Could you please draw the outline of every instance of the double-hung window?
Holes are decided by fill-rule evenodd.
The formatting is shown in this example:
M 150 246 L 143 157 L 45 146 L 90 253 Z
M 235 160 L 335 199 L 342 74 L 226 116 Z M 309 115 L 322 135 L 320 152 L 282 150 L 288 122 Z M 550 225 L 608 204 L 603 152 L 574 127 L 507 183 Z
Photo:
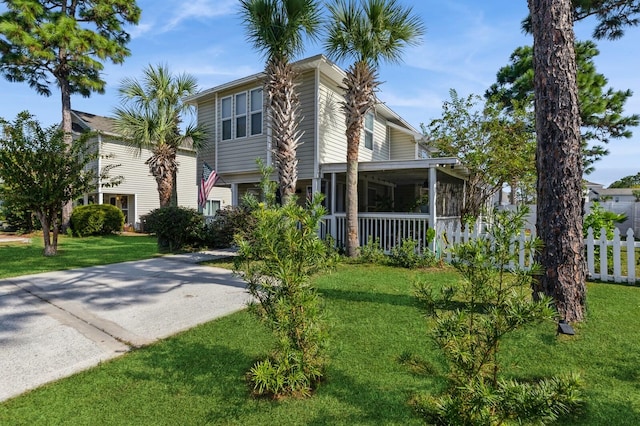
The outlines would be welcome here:
M 222 98 L 220 102 L 221 140 L 225 140 L 243 138 L 262 134 L 263 130 L 263 88 L 257 88 L 247 91 L 241 92 Z
M 235 138 L 241 138 L 246 137 L 247 133 L 247 96 L 246 92 L 235 94 L 235 115 L 236 131 Z
M 365 142 L 365 148 L 373 150 L 373 144 L 374 122 L 374 116 L 372 112 L 366 113 L 365 120 L 364 132 Z
M 250 91 L 250 121 L 251 135 L 258 135 L 262 133 L 263 113 L 262 115 L 263 105 L 263 92 L 262 88 L 258 88 Z
M 232 97 L 226 97 L 221 100 L 221 112 L 222 134 L 222 140 L 230 140 L 232 137 Z

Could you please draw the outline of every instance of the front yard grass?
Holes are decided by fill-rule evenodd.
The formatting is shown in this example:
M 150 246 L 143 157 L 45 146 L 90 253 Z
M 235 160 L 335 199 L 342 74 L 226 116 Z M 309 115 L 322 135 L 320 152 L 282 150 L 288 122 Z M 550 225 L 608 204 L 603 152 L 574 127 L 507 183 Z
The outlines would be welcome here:
M 60 236 L 57 256 L 47 257 L 43 256 L 43 242 L 41 234 L 31 237 L 31 243 L 13 242 L 0 244 L 0 278 L 5 278 L 50 271 L 72 269 L 148 258 L 158 255 L 157 238 L 145 235 L 116 235 L 95 237 L 75 238 Z
M 275 401 L 251 398 L 244 375 L 255 361 L 268 354 L 272 336 L 245 311 L 216 320 L 66 379 L 43 387 L 0 405 L 0 424 L 15 425 L 78 424 L 121 425 L 125 424 L 148 425 L 418 425 L 423 423 L 407 403 L 417 391 L 439 392 L 444 384 L 442 359 L 428 338 L 426 322 L 413 297 L 412 285 L 417 275 L 423 273 L 432 284 L 443 285 L 456 279 L 456 272 L 447 268 L 420 272 L 381 266 L 360 265 L 340 265 L 336 271 L 315 278 L 315 283 L 326 304 L 326 319 L 330 327 L 329 365 L 325 381 L 311 398 Z M 506 376 L 535 377 L 577 372 L 584 378 L 586 404 L 580 416 L 559 423 L 569 425 L 640 425 L 640 328 L 637 320 L 640 307 L 640 288 L 608 284 L 588 284 L 588 321 L 579 326 L 576 337 L 556 336 L 554 323 L 546 323 L 518 333 L 505 341 L 502 356 Z M 399 359 L 408 356 L 434 363 L 435 371 L 401 363 Z

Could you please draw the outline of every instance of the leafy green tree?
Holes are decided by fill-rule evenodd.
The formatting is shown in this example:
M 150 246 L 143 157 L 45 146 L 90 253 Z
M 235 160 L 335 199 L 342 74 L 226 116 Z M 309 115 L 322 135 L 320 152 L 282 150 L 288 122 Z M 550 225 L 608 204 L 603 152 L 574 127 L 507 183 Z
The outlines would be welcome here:
M 404 48 L 417 43 L 425 31 L 424 26 L 419 17 L 413 14 L 411 7 L 404 8 L 395 0 L 336 0 L 328 6 L 329 13 L 328 32 L 324 47 L 330 57 L 340 61 L 349 58 L 355 60 L 349 67 L 343 81 L 344 89 L 344 99 L 342 106 L 346 116 L 347 161 L 346 184 L 346 226 L 347 230 L 346 245 L 347 256 L 354 257 L 358 255 L 359 240 L 358 235 L 358 197 L 357 193 L 358 173 L 358 155 L 365 115 L 374 108 L 376 101 L 375 92 L 380 83 L 378 77 L 377 68 L 382 61 L 399 62 Z
M 78 139 L 72 140 L 71 145 L 66 144 L 63 131 L 56 126 L 45 129 L 26 111 L 19 114 L 13 123 L 0 118 L 0 177 L 4 182 L 2 196 L 13 204 L 34 212 L 42 226 L 44 242 L 44 256 L 52 256 L 57 254 L 60 219 L 63 205 L 77 198 L 86 192 L 96 187 L 97 181 L 96 173 L 88 167 L 92 161 L 97 159 L 97 150 L 88 141 L 90 134 L 84 134 Z
M 304 37 L 315 38 L 320 22 L 319 4 L 317 0 L 241 0 L 242 14 L 249 39 L 256 49 L 264 53 L 267 58 L 265 69 L 266 78 L 265 85 L 267 111 L 279 180 L 279 187 L 283 202 L 295 194 L 297 181 L 297 161 L 296 150 L 304 133 L 298 129 L 301 119 L 295 81 L 296 74 L 290 62 L 293 56 L 302 52 L 304 48 Z
M 533 274 L 539 272 L 539 265 L 530 265 L 528 270 L 518 266 L 518 250 L 514 250 L 513 240 L 521 233 L 528 210 L 524 208 L 514 212 L 508 211 L 497 212 L 485 238 L 479 238 L 454 247 L 454 265 L 462 279 L 453 286 L 434 288 L 432 283 L 421 281 L 416 286 L 417 297 L 423 304 L 429 319 L 432 338 L 443 354 L 449 369 L 447 390 L 441 395 L 416 398 L 415 404 L 430 424 L 487 425 L 511 424 L 546 424 L 575 409 L 580 404 L 578 377 L 554 377 L 525 381 L 514 379 L 506 380 L 501 376 L 500 345 L 506 336 L 518 330 L 553 318 L 556 314 L 551 307 L 552 299 L 544 297 L 534 301 L 529 292 Z M 539 250 L 539 241 L 534 239 L 526 243 L 525 251 Z
M 640 172 L 635 175 L 626 176 L 616 181 L 609 185 L 609 188 L 635 188 L 640 187 Z
M 624 116 L 624 106 L 633 93 L 629 90 L 622 91 L 606 88 L 607 78 L 596 71 L 594 59 L 600 52 L 592 41 L 576 42 L 577 79 L 582 135 L 583 153 L 586 175 L 594 170 L 592 164 L 609 153 L 604 147 L 611 139 L 630 138 L 632 134 L 629 128 L 640 124 L 640 117 L 636 114 Z M 510 63 L 498 71 L 497 80 L 485 94 L 485 97 L 510 111 L 513 100 L 532 105 L 534 100 L 533 65 L 533 49 L 530 45 L 517 48 L 510 57 Z
M 159 65 L 155 67 L 150 65 L 142 71 L 144 75 L 142 81 L 132 78 L 123 79 L 119 88 L 122 106 L 115 109 L 115 129 L 129 143 L 140 150 L 147 147 L 153 155 L 145 161 L 156 181 L 159 196 L 160 208 L 172 205 L 172 195 L 174 200 L 173 205 L 177 204 L 176 185 L 176 175 L 178 170 L 177 151 L 185 143 L 198 150 L 205 138 L 205 129 L 191 123 L 182 131 L 180 127 L 182 116 L 193 112 L 193 106 L 183 102 L 183 97 L 197 93 L 197 80 L 189 74 L 172 75 L 167 66 Z
M 510 111 L 496 108 L 494 104 L 479 105 L 481 98 L 476 95 L 470 95 L 465 98 L 459 96 L 455 89 L 450 89 L 451 100 L 443 103 L 442 117 L 434 120 L 427 126 L 422 126 L 431 146 L 437 150 L 437 156 L 456 156 L 468 169 L 470 174 L 465 199 L 460 215 L 463 221 L 474 220 L 481 214 L 489 199 L 507 183 L 511 185 L 514 194 L 519 182 L 523 187 L 533 180 L 535 175 L 534 162 L 535 143 L 530 128 L 531 119 L 525 110 L 517 107 Z
M 41 95 L 50 96 L 53 79 L 61 94 L 62 127 L 67 143 L 71 143 L 72 122 L 71 117 L 71 96 L 76 93 L 88 98 L 92 92 L 103 93 L 106 83 L 101 75 L 104 60 L 119 64 L 131 53 L 126 47 L 131 36 L 122 28 L 128 24 L 138 24 L 141 11 L 132 0 L 3 0 L 8 11 L 0 15 L 0 73 L 8 80 L 14 82 L 26 82 Z M 63 227 L 67 226 L 71 211 L 70 203 L 63 212 Z
M 573 8 L 570 0 L 528 0 L 534 39 L 533 59 L 537 149 L 536 154 L 537 186 L 537 234 L 544 245 L 537 257 L 543 272 L 534 284 L 534 294 L 542 293 L 553 298 L 561 318 L 570 322 L 583 320 L 586 298 L 586 279 L 585 254 L 582 230 L 582 187 L 583 165 L 581 150 L 579 98 L 573 24 Z

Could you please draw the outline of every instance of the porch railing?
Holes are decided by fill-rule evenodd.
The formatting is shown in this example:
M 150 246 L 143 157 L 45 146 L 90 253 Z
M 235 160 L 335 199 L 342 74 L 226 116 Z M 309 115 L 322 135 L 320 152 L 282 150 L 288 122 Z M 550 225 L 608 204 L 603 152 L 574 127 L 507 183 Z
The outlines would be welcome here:
M 427 249 L 427 231 L 430 225 L 430 216 L 426 214 L 396 213 L 358 213 L 359 241 L 360 246 L 366 245 L 368 241 L 378 240 L 381 248 L 388 253 L 405 239 L 413 239 L 418 241 L 420 250 Z M 337 247 L 344 247 L 346 242 L 346 215 L 341 213 L 326 216 L 321 231 L 321 237 L 331 236 L 335 239 Z

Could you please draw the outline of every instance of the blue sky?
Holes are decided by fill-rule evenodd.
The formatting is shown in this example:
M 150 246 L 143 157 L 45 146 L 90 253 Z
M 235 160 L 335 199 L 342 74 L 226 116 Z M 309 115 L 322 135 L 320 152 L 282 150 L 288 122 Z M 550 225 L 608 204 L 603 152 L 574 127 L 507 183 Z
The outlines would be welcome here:
M 460 95 L 481 94 L 494 82 L 497 70 L 508 62 L 509 55 L 516 47 L 533 42 L 531 38 L 520 31 L 520 21 L 528 13 L 526 0 L 503 0 L 488 2 L 472 0 L 400 0 L 404 5 L 413 5 L 415 12 L 424 20 L 427 30 L 422 45 L 406 49 L 404 64 L 384 65 L 379 72 L 382 82 L 380 99 L 419 129 L 420 123 L 427 123 L 440 115 L 442 103 L 449 98 L 449 88 L 455 88 Z M 76 96 L 72 99 L 72 108 L 109 117 L 118 104 L 117 87 L 124 77 L 140 77 L 142 69 L 149 64 L 167 64 L 174 73 L 187 72 L 197 77 L 201 90 L 263 70 L 263 59 L 246 40 L 244 28 L 238 16 L 239 0 L 137 0 L 143 12 L 140 24 L 129 31 L 133 38 L 129 45 L 132 55 L 121 65 L 105 64 L 104 77 L 108 84 L 104 95 L 93 94 L 89 99 Z M 628 113 L 640 113 L 640 57 L 639 53 L 640 29 L 629 29 L 624 38 L 615 42 L 601 41 L 597 43 L 601 53 L 596 59 L 597 70 L 608 77 L 610 86 L 616 89 L 630 89 L 636 94 L 627 103 Z M 12 120 L 18 112 L 28 109 L 45 125 L 60 121 L 60 99 L 56 90 L 49 99 L 38 95 L 25 83 L 10 83 L 0 78 L 0 117 Z M 606 185 L 621 177 L 640 172 L 640 128 L 635 128 L 633 139 L 611 142 L 608 147 L 612 153 L 596 165 L 596 171 L 586 178 Z M 578 39 L 589 38 L 593 24 L 587 22 L 576 25 Z M 311 44 L 302 57 L 322 53 L 321 44 Z

